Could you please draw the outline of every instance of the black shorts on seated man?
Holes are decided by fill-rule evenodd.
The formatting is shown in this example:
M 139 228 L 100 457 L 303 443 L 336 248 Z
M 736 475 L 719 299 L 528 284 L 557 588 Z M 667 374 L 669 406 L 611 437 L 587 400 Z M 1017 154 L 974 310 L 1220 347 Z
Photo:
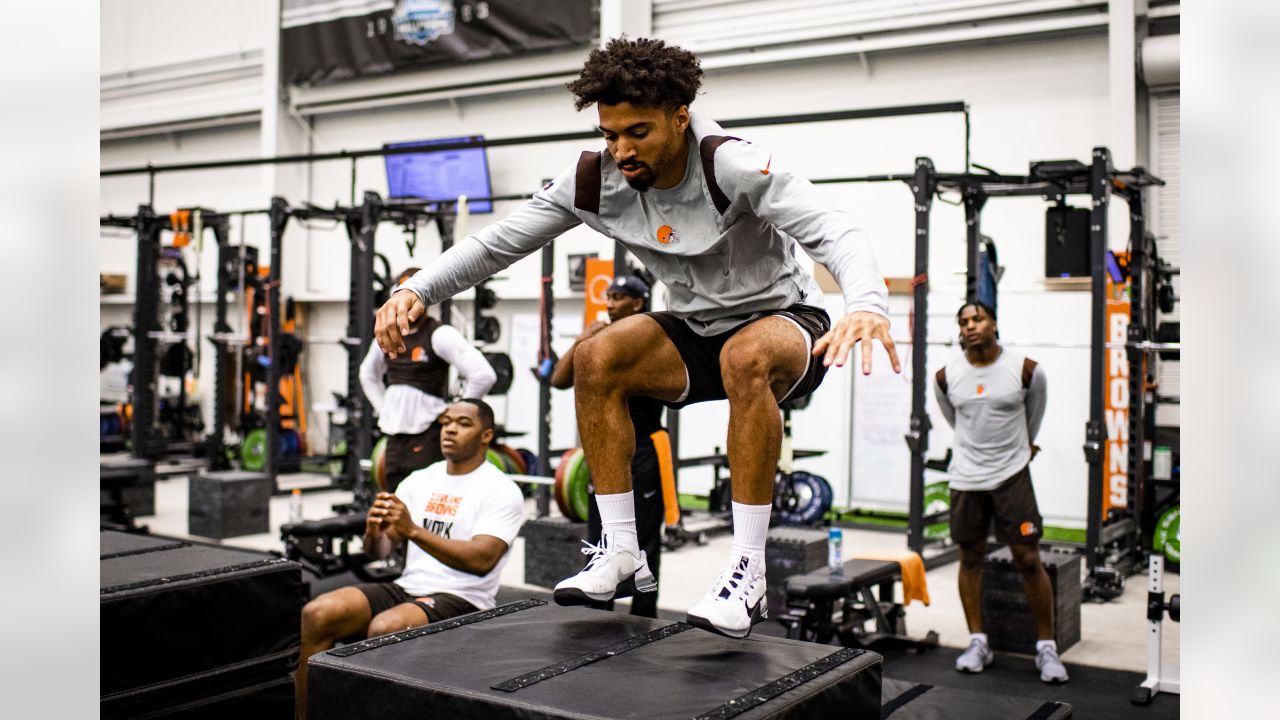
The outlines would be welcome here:
M 600 550 L 580 573 L 557 584 L 555 596 L 559 603 L 603 601 L 657 588 L 638 540 L 631 472 L 635 435 L 627 404 L 633 397 L 650 397 L 672 408 L 709 400 L 728 399 L 727 451 L 733 471 L 734 546 L 728 561 L 705 595 L 685 616 L 690 624 L 731 637 L 744 638 L 767 614 L 764 552 L 783 426 L 778 403 L 812 393 L 831 364 L 843 365 L 855 343 L 862 343 L 862 371 L 870 373 L 872 339 L 882 342 L 896 371 L 901 369 L 889 335 L 886 288 L 867 237 L 854 219 L 764 147 L 728 135 L 713 121 L 690 111 L 704 75 L 696 55 L 658 40 L 615 38 L 589 55 L 578 78 L 568 85 L 579 110 L 596 104 L 605 149 L 584 152 L 522 208 L 461 241 L 396 291 L 378 313 L 374 336 L 389 356 L 407 351 L 403 336 L 420 321 L 426 305 L 455 295 L 530 254 L 581 223 L 624 246 L 666 287 L 666 312 L 638 314 L 609 325 L 576 351 L 573 368 L 578 431 L 595 486 L 603 526 Z M 845 314 L 833 326 L 824 309 L 825 295 L 798 258 L 797 245 L 835 276 L 845 296 Z
M 395 582 L 354 585 L 322 594 L 303 608 L 300 659 L 296 680 L 297 717 L 305 717 L 307 658 L 334 646 L 338 642 L 391 633 L 495 606 L 500 575 L 524 518 L 522 493 L 512 481 L 485 459 L 494 434 L 492 409 L 481 400 L 466 399 L 450 404 L 440 416 L 443 461 L 410 474 L 393 493 L 379 493 L 368 513 L 363 541 L 366 554 L 373 559 L 385 558 L 400 544 L 409 542 L 404 571 Z
M 982 629 L 982 577 L 988 531 L 994 521 L 996 540 L 1007 543 L 1020 574 L 1038 631 L 1036 666 L 1043 682 L 1064 683 L 1069 677 L 1058 656 L 1054 636 L 1053 599 L 1050 581 L 1040 560 L 1038 544 L 1043 531 L 1028 465 L 1038 449 L 1033 445 L 1047 404 L 1045 372 L 1035 361 L 1000 346 L 994 308 L 973 301 L 962 306 L 957 315 L 963 351 L 936 374 L 935 395 L 945 419 L 955 430 L 953 459 L 948 470 L 951 493 L 950 518 L 951 539 L 961 548 L 959 590 L 971 636 L 969 646 L 955 662 L 958 672 L 982 672 L 994 659 Z

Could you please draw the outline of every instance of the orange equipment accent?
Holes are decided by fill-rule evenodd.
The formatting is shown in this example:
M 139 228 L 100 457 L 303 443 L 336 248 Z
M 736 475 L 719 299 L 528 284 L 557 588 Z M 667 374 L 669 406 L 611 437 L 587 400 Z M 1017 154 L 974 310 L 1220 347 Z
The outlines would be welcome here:
M 179 248 L 185 247 L 190 244 L 191 238 L 191 210 L 177 210 L 170 214 L 170 219 L 171 227 L 174 233 L 173 246 Z
M 669 527 L 678 525 L 680 520 L 680 510 L 676 484 L 672 451 L 669 434 L 664 428 L 651 434 L 658 462 L 664 506 L 664 517 L 665 525 Z

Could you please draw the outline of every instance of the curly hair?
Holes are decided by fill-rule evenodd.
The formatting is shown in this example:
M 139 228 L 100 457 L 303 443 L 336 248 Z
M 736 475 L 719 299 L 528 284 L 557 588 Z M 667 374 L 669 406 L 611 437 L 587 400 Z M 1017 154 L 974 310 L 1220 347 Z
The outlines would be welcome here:
M 565 86 L 575 95 L 575 108 L 581 110 L 595 103 L 614 104 L 628 102 L 638 107 L 676 108 L 693 102 L 701 85 L 703 73 L 698 57 L 683 48 L 666 45 L 662 40 L 642 38 L 634 39 L 616 38 L 609 41 L 605 48 L 592 50 L 578 78 Z

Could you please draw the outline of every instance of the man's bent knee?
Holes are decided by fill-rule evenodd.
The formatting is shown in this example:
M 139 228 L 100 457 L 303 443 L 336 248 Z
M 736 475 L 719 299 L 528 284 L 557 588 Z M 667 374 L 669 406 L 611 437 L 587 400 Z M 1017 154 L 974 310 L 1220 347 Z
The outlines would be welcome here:
M 970 571 L 976 570 L 981 572 L 985 559 L 985 547 L 977 545 L 971 545 L 963 544 L 960 549 L 960 562 L 962 569 Z
M 371 622 L 367 633 L 370 638 L 397 632 L 429 623 L 424 609 L 413 603 L 404 603 L 383 612 L 373 618 Z
M 608 388 L 615 388 L 617 384 L 610 381 L 620 375 L 629 367 L 634 354 L 623 348 L 621 343 L 612 340 L 607 337 L 597 337 L 579 346 L 574 353 L 574 371 L 575 385 L 580 388 L 586 385 Z
M 1014 566 L 1019 572 L 1025 575 L 1035 574 L 1040 571 L 1041 563 L 1037 545 L 1026 543 L 1016 543 L 1010 546 Z
M 307 636 L 328 636 L 335 632 L 345 614 L 344 609 L 340 603 L 331 598 L 322 595 L 306 604 L 302 611 L 302 633 Z
M 760 349 L 745 345 L 728 346 L 722 351 L 720 359 L 721 372 L 726 394 L 730 397 L 750 395 L 772 390 L 773 382 L 773 367 L 765 352 Z

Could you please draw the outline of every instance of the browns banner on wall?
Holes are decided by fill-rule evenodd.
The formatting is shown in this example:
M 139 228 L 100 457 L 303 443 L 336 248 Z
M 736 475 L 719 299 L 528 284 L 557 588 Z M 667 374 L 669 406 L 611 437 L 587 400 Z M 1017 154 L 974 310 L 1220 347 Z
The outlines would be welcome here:
M 526 52 L 585 45 L 591 42 L 596 28 L 594 0 L 487 0 L 284 0 L 281 33 L 282 78 L 289 84 L 320 83 L 381 74 L 393 71 L 510 56 Z

